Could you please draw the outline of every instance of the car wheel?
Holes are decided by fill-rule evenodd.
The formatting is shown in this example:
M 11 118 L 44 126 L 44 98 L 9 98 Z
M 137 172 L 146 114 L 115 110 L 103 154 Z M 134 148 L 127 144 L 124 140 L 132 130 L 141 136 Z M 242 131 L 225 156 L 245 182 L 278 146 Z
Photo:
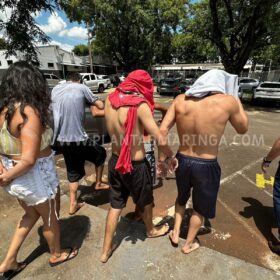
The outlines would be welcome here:
M 103 93 L 105 88 L 104 87 L 103 85 L 100 85 L 98 89 L 99 94 L 100 93 Z

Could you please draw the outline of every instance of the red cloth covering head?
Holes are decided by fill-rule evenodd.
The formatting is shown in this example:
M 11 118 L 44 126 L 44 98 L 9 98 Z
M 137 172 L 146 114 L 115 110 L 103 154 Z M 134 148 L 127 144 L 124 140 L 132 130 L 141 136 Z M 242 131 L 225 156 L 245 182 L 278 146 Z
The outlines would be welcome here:
M 136 122 L 137 114 L 137 108 L 140 104 L 144 102 L 148 104 L 153 113 L 154 107 L 154 101 L 153 97 L 154 87 L 152 79 L 146 71 L 142 70 L 136 70 L 131 72 L 127 77 L 116 89 L 109 97 L 109 100 L 113 108 L 117 109 L 123 106 L 130 106 L 124 126 L 125 130 L 125 134 L 120 153 L 115 169 L 123 174 L 129 173 L 133 170 L 131 159 L 131 148 L 133 139 L 132 134 Z

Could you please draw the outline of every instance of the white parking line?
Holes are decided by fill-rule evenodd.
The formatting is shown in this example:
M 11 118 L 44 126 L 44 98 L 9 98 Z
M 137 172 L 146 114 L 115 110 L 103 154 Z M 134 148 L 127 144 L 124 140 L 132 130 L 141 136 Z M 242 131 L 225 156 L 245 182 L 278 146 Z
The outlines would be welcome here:
M 249 225 L 248 225 L 246 221 L 239 217 L 239 215 L 234 212 L 228 205 L 219 198 L 218 197 L 218 201 L 238 222 L 241 224 L 253 235 L 264 245 L 266 246 L 266 242 L 259 232 L 257 231 Z M 231 180 L 240 175 L 246 179 L 251 183 L 254 184 L 254 182 L 244 174 L 243 173 L 258 163 L 262 161 L 263 158 L 260 158 L 255 161 L 245 166 L 241 169 L 228 176 L 221 180 L 220 185 L 224 184 L 231 181 Z M 167 213 L 168 211 L 168 216 L 174 217 L 175 213 L 175 206 L 171 206 L 173 207 L 168 208 Z M 162 218 L 158 217 L 154 219 L 154 222 L 158 223 Z M 191 200 L 189 199 L 187 203 L 186 208 L 189 208 Z
M 253 185 L 256 186 L 256 183 L 252 181 L 249 177 L 244 174 L 240 174 L 241 176 Z M 264 190 L 262 191 L 268 195 L 268 196 L 273 197 L 273 195 L 266 190 Z
M 253 235 L 264 245 L 267 246 L 267 244 L 263 237 L 260 234 L 260 233 L 253 228 L 249 225 L 248 225 L 246 221 L 239 217 L 239 215 L 234 212 L 228 205 L 219 198 L 217 200 L 237 221 L 241 224 Z
M 245 166 L 241 169 L 228 176 L 221 180 L 220 184 L 222 185 L 230 181 L 237 176 L 243 174 L 243 172 L 247 171 L 248 170 L 259 162 L 260 162 L 264 159 L 262 158 L 260 158 L 255 161 Z

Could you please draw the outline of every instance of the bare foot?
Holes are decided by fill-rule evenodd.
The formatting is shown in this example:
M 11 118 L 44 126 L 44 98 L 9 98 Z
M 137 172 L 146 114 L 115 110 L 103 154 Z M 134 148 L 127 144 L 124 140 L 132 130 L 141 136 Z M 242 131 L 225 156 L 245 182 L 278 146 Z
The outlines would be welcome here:
M 152 231 L 146 233 L 148 238 L 153 238 L 162 236 L 166 234 L 169 230 L 169 226 L 167 223 L 163 225 L 158 227 L 154 227 Z
M 67 249 L 63 249 L 58 257 L 54 255 L 51 256 L 49 260 L 49 263 L 51 267 L 57 266 L 58 265 L 62 263 L 72 259 L 76 257 L 78 254 L 78 249 L 69 248 Z
M 3 262 L 0 266 L 0 273 L 4 273 L 10 271 L 16 273 L 18 273 L 24 269 L 27 265 L 26 263 L 20 263 L 15 262 L 8 264 L 3 264 Z
M 177 231 L 173 230 L 171 232 L 170 230 L 169 238 L 172 246 L 174 247 L 178 247 L 179 239 L 179 233 Z
M 190 245 L 185 245 L 182 249 L 181 251 L 185 254 L 188 254 L 199 248 L 200 246 L 198 242 L 195 242 Z
M 108 184 L 101 182 L 97 183 L 96 182 L 95 189 L 96 190 L 106 190 L 110 188 L 110 186 Z
M 70 207 L 69 214 L 69 215 L 73 215 L 80 209 L 85 205 L 85 202 L 81 202 L 83 203 L 77 203 L 76 206 L 72 207 Z
M 114 244 L 111 249 L 107 252 L 103 252 L 103 253 L 100 258 L 100 260 L 102 263 L 106 263 L 112 255 L 114 251 L 115 251 L 118 246 L 117 244 Z

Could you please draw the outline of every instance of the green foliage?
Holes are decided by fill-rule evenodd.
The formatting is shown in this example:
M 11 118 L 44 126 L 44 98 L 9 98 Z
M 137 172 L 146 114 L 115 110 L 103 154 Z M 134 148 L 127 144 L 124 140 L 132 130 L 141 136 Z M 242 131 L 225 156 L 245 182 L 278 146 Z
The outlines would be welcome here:
M 170 62 L 172 58 L 172 36 L 176 32 L 181 20 L 185 14 L 185 0 L 117 0 L 113 1 L 105 0 L 97 0 L 93 1 L 89 0 L 69 0 L 62 1 L 61 5 L 72 20 L 79 20 L 90 24 L 94 38 L 94 51 L 100 54 L 106 55 L 116 60 L 127 71 L 137 68 L 149 69 L 152 64 L 159 62 Z M 72 11 L 74 7 L 75 13 Z M 86 10 L 85 14 L 82 12 Z
M 76 45 L 73 50 L 74 53 L 78 56 L 85 56 L 89 55 L 89 49 L 87 45 L 79 44 L 81 45 Z
M 6 23 L 0 19 L 0 29 L 4 30 L 4 34 L 7 45 L 7 51 L 6 55 L 15 55 L 16 51 L 20 51 L 25 55 L 26 59 L 38 63 L 36 48 L 34 44 L 36 42 L 46 43 L 49 41 L 49 37 L 38 27 L 32 15 L 43 10 L 52 12 L 57 2 L 56 0 L 4 0 L 0 2 L 0 11 L 4 11 L 6 7 L 7 8 L 11 8 L 12 10 L 11 16 Z
M 6 41 L 4 39 L 0 38 L 0 50 L 5 50 L 7 47 Z
M 247 61 L 250 57 L 254 49 L 262 47 L 268 44 L 274 33 L 279 33 L 279 27 L 275 28 L 275 21 L 279 21 L 279 1 L 277 0 L 225 0 L 204 0 L 193 5 L 192 10 L 192 23 L 196 28 L 196 35 L 202 39 L 212 42 L 217 48 L 223 64 L 227 71 L 233 73 L 240 73 Z

